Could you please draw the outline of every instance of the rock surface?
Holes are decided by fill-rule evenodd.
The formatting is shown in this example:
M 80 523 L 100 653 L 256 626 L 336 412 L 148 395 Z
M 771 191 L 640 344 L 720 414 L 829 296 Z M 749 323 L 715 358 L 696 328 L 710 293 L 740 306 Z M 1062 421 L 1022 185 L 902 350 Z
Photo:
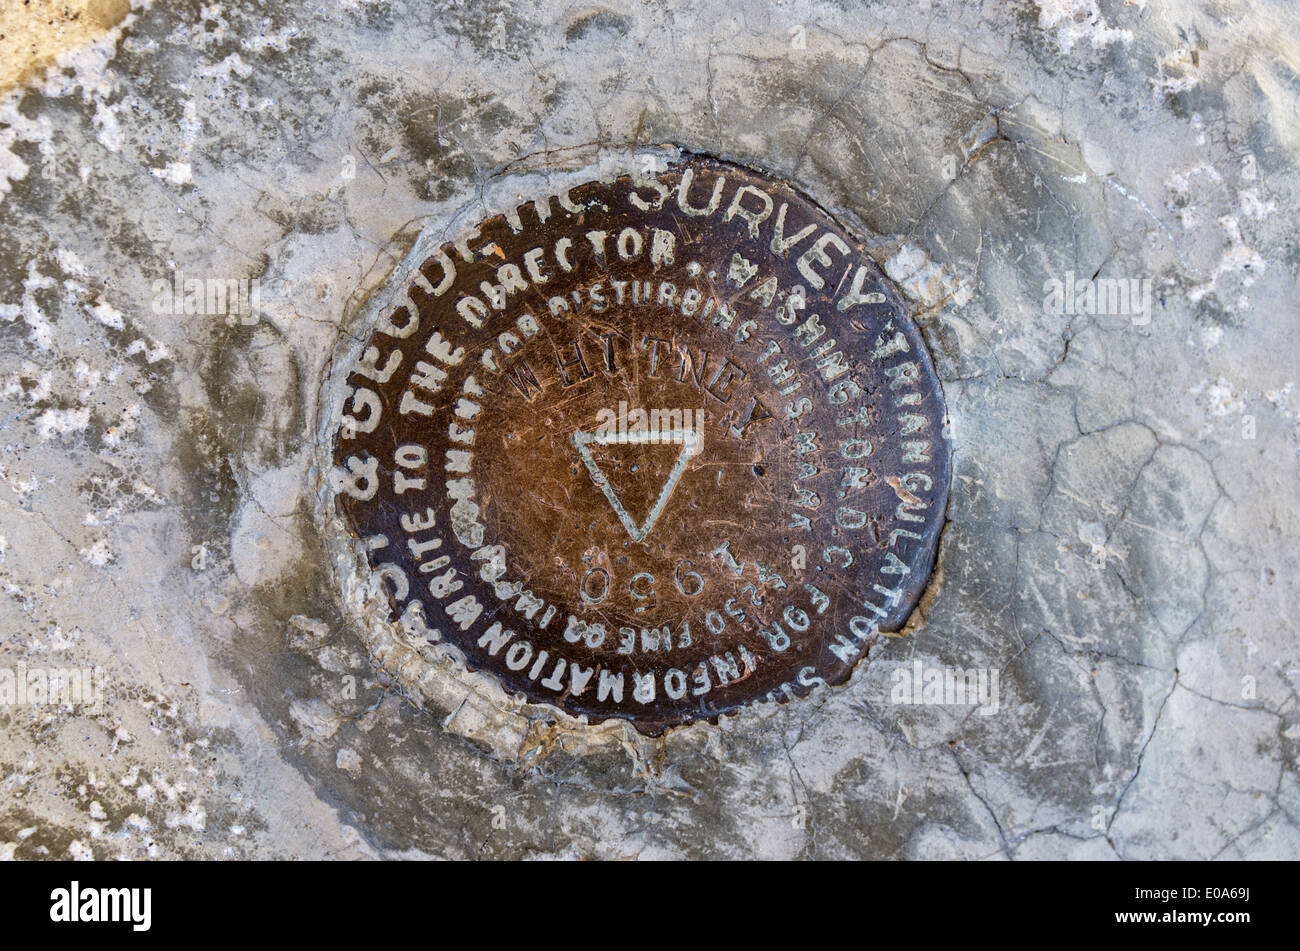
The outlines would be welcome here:
M 0 857 L 502 857 L 1293 858 L 1300 854 L 1297 562 L 1300 540 L 1297 246 L 1300 26 L 1288 3 L 935 2 L 678 4 L 674 3 L 257 3 L 133 5 L 128 15 L 0 97 L 0 669 L 102 668 L 103 699 L 94 709 L 34 703 L 0 705 Z M 933 593 L 913 625 L 838 690 L 650 741 L 609 730 L 594 738 L 531 733 L 474 694 L 413 696 L 371 656 L 331 563 L 332 543 L 317 511 L 323 384 L 362 304 L 424 231 L 498 210 L 519 182 L 597 164 L 610 155 L 672 144 L 709 152 L 787 177 L 878 244 L 875 257 L 916 305 L 951 412 L 956 475 Z M 914 663 L 998 674 L 997 707 L 898 702 Z M 181 275 L 258 281 L 253 314 L 189 314 L 160 289 Z M 1134 291 L 1121 308 L 1104 301 L 1120 280 Z

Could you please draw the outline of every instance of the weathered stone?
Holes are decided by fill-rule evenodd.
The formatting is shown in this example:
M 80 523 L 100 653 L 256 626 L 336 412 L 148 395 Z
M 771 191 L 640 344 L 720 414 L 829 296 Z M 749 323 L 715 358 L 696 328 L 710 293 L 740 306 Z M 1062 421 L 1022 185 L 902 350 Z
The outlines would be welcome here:
M 1294 857 L 1300 850 L 1296 687 L 1297 515 L 1297 93 L 1290 69 L 1296 17 L 1280 2 L 1215 11 L 1074 0 L 1012 4 L 819 3 L 434 5 L 399 1 L 310 5 L 222 3 L 92 7 L 103 36 L 42 62 L 14 59 L 0 115 L 0 671 L 102 668 L 106 684 L 98 705 L 0 704 L 0 857 L 441 855 L 451 857 Z M 952 490 L 934 581 L 901 636 L 887 638 L 842 686 L 648 739 L 616 721 L 585 727 L 512 696 L 409 627 L 387 624 L 333 513 L 329 479 L 341 353 L 364 342 L 375 317 L 365 306 L 423 240 L 438 244 L 527 199 L 670 160 L 683 146 L 765 171 L 802 189 L 856 236 L 914 313 L 942 384 L 953 451 Z

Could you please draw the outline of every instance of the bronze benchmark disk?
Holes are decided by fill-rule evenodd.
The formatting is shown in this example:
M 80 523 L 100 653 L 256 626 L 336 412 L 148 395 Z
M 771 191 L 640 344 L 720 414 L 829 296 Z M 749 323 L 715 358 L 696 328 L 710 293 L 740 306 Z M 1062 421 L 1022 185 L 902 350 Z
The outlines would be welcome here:
M 426 257 L 401 299 L 385 310 L 348 375 L 330 482 L 346 525 L 363 541 L 371 571 L 406 629 L 458 648 L 469 668 L 490 673 L 506 691 L 595 722 L 620 717 L 648 735 L 764 700 L 786 701 L 844 681 L 883 633 L 897 631 L 918 602 L 933 568 L 950 485 L 950 451 L 942 393 L 924 342 L 902 297 L 853 236 L 793 186 L 735 164 L 689 153 L 662 172 L 589 183 L 490 220 Z

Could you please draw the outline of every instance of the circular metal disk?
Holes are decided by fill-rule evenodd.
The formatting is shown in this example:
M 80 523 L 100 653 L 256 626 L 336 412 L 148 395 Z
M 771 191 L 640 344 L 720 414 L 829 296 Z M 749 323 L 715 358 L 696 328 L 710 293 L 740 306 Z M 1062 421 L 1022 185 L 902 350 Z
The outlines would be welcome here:
M 458 646 L 470 668 L 490 672 L 506 690 L 594 721 L 621 717 L 649 734 L 761 700 L 782 701 L 846 679 L 880 634 L 902 626 L 931 575 L 949 487 L 950 455 L 942 396 L 926 347 L 899 294 L 854 237 L 790 185 L 716 159 L 690 154 L 657 175 L 585 184 L 551 201 L 529 203 L 430 255 L 401 303 L 386 313 L 350 374 L 331 476 L 339 507 L 408 631 Z

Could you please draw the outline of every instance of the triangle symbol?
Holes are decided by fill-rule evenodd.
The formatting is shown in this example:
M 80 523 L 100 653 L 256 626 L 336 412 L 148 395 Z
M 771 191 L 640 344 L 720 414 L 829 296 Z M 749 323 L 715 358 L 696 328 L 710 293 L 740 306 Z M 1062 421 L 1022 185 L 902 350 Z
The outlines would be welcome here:
M 575 431 L 570 439 L 589 472 L 594 483 L 599 487 L 633 541 L 641 541 L 647 536 L 664 509 L 667 501 L 683 473 L 690 458 L 700 451 L 700 437 L 693 428 L 655 432 L 626 432 L 622 433 Z M 682 447 L 665 483 L 644 521 L 639 526 L 629 514 L 609 480 L 601 470 L 591 451 L 591 445 L 606 446 L 650 442 L 678 444 Z

